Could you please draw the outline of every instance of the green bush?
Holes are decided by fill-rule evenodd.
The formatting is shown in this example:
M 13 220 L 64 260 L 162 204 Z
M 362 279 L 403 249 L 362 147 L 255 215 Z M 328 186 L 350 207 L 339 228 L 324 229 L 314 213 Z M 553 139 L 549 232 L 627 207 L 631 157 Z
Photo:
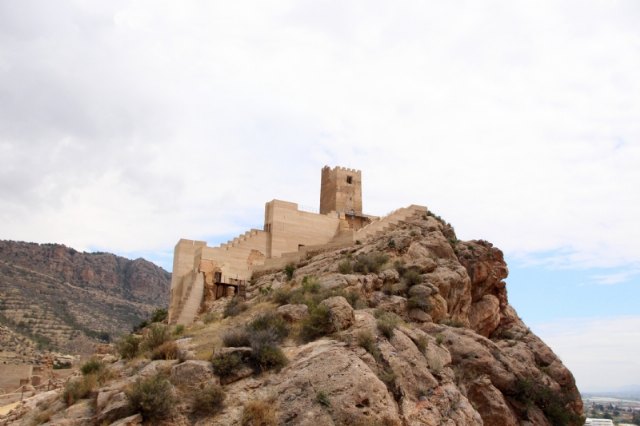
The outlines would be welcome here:
M 179 336 L 183 334 L 185 329 L 185 326 L 181 324 L 179 324 L 175 326 L 174 331 L 174 335 Z
M 327 394 L 323 391 L 321 390 L 316 393 L 316 402 L 326 407 L 330 407 L 331 405 L 330 401 Z
M 283 305 L 289 304 L 292 293 L 292 291 L 279 288 L 272 293 L 272 298 L 274 302 L 280 306 Z
M 375 273 L 380 272 L 381 268 L 388 260 L 388 256 L 383 253 L 377 253 L 373 252 L 371 253 L 363 254 L 359 254 L 356 258 L 356 260 L 353 266 L 353 271 L 364 274 Z
M 161 345 L 171 339 L 170 332 L 169 328 L 165 325 L 158 323 L 153 323 L 149 328 L 141 343 L 141 347 L 145 350 L 153 350 Z
M 81 371 L 84 376 L 88 375 L 89 374 L 94 374 L 98 372 L 103 369 L 104 369 L 105 365 L 102 361 L 95 358 L 93 358 L 84 363 L 81 367 Z
M 381 358 L 381 354 L 376 344 L 375 338 L 370 331 L 361 331 L 356 335 L 358 345 L 363 348 L 372 355 L 377 362 L 379 362 Z
M 402 281 L 409 287 L 411 287 L 415 285 L 420 284 L 424 281 L 422 276 L 417 270 L 413 269 L 407 269 L 402 276 Z
M 243 301 L 239 297 L 235 296 L 226 305 L 223 313 L 223 317 L 231 317 L 236 316 L 248 309 L 248 305 Z
M 569 401 L 567 397 L 561 393 L 557 392 L 546 386 L 531 379 L 525 379 L 519 379 L 516 383 L 516 391 L 514 397 L 520 402 L 526 405 L 534 405 L 540 408 L 553 425 L 563 426 L 576 425 L 583 425 L 582 417 L 565 409 L 565 406 Z
M 63 401 L 69 406 L 80 400 L 88 397 L 94 390 L 97 384 L 97 379 L 95 374 L 87 374 L 81 378 L 68 381 L 63 391 L 62 396 Z
M 420 352 L 424 353 L 428 345 L 428 339 L 424 336 L 419 336 L 414 342 L 416 346 L 419 350 Z
M 249 334 L 246 329 L 240 328 L 230 330 L 223 335 L 223 342 L 226 347 L 243 347 L 250 346 Z
M 252 354 L 251 358 L 254 363 L 254 366 L 260 371 L 264 371 L 274 369 L 278 371 L 289 362 L 288 361 L 282 350 L 274 343 L 268 342 L 252 342 Z
M 350 260 L 349 259 L 345 259 L 338 263 L 338 271 L 342 274 L 351 274 L 353 271 L 353 266 Z
M 197 413 L 212 415 L 222 410 L 224 401 L 227 396 L 221 386 L 214 384 L 210 384 L 201 389 L 197 389 L 194 391 L 193 406 L 193 410 Z
M 408 309 L 413 309 L 415 308 L 420 309 L 426 312 L 430 311 L 432 307 L 428 299 L 420 296 L 415 295 L 410 297 L 407 301 L 407 305 Z
M 170 382 L 162 375 L 158 374 L 144 379 L 138 379 L 126 392 L 132 411 L 140 413 L 145 421 L 153 421 L 163 419 L 169 415 L 174 404 L 174 398 Z
M 270 336 L 274 336 L 270 340 L 274 342 L 280 342 L 288 336 L 290 329 L 289 325 L 281 316 L 274 312 L 269 312 L 259 316 L 247 325 L 247 331 L 249 335 L 249 340 L 253 341 L 257 332 L 267 332 Z
M 284 269 L 284 272 L 288 280 L 291 280 L 295 271 L 296 268 L 294 264 L 290 263 L 291 264 L 287 264 Z
M 308 342 L 316 339 L 329 333 L 331 329 L 330 313 L 328 308 L 322 304 L 309 309 L 309 315 L 302 321 L 300 333 L 301 340 Z
M 116 344 L 116 348 L 120 356 L 124 359 L 131 359 L 138 355 L 141 340 L 139 337 L 133 334 L 128 334 L 119 339 Z
M 311 293 L 316 294 L 320 292 L 321 288 L 321 287 L 317 278 L 312 276 L 305 276 L 302 281 L 302 288 L 304 293 Z
M 396 327 L 399 322 L 399 318 L 395 314 L 388 312 L 384 312 L 378 317 L 377 322 L 377 328 L 387 339 L 391 339 L 392 336 Z
M 243 364 L 242 358 L 239 354 L 235 353 L 222 353 L 220 354 L 214 354 L 211 360 L 213 369 L 216 374 L 221 377 L 227 377 L 231 375 L 239 369 Z
M 160 309 L 157 309 L 153 312 L 150 320 L 152 323 L 161 322 L 167 319 L 168 313 L 166 309 L 158 308 Z

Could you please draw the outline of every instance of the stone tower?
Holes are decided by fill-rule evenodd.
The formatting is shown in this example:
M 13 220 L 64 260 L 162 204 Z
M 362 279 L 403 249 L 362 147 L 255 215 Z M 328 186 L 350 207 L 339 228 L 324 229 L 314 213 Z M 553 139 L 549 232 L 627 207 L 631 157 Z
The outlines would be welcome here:
M 361 174 L 360 170 L 351 169 L 340 167 L 331 168 L 326 166 L 322 169 L 321 180 L 320 209 L 320 214 L 326 214 L 332 211 L 351 214 L 362 215 L 362 197 Z

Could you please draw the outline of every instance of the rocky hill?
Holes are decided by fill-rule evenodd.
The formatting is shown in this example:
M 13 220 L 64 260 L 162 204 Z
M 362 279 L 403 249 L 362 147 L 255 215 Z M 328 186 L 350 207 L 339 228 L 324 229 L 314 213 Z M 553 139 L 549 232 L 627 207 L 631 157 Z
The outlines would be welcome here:
M 458 241 L 451 226 L 432 214 L 411 218 L 394 229 L 353 246 L 319 252 L 282 271 L 267 271 L 253 277 L 245 300 L 204 298 L 200 320 L 186 328 L 155 323 L 138 335 L 129 335 L 118 344 L 119 357 L 98 358 L 62 390 L 51 391 L 27 400 L 1 420 L 0 424 L 57 424 L 290 425 L 582 425 L 582 402 L 572 375 L 548 346 L 530 331 L 508 303 L 506 286 L 507 268 L 501 251 L 485 241 Z
M 170 282 L 170 273 L 143 259 L 132 260 L 106 253 L 82 253 L 59 244 L 42 244 L 8 241 L 0 241 L 0 323 L 13 332 L 1 334 L 3 352 L 11 352 L 15 358 L 28 357 L 34 351 L 28 341 L 34 342 L 41 348 L 49 348 L 75 353 L 88 350 L 94 341 L 104 341 L 129 330 L 156 309 L 167 307 Z

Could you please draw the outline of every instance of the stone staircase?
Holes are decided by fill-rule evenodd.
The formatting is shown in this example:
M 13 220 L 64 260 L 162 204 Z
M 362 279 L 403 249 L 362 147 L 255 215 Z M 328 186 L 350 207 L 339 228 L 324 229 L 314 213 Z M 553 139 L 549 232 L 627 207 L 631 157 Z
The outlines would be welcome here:
M 257 230 L 255 229 L 251 229 L 229 241 L 220 245 L 219 247 L 228 250 L 234 247 L 240 247 L 243 242 L 247 241 L 253 237 L 264 231 Z
M 192 272 L 184 277 L 183 280 L 188 278 L 189 284 L 185 293 L 186 295 L 179 303 L 176 310 L 179 313 L 171 323 L 188 324 L 192 322 L 197 314 L 201 303 L 204 291 L 204 282 L 203 274 L 198 272 Z
M 378 236 L 398 226 L 398 224 L 418 215 L 424 214 L 428 211 L 427 207 L 415 205 L 411 205 L 407 207 L 400 208 L 383 217 L 372 222 L 355 232 L 354 236 L 354 240 L 358 240 L 362 241 L 366 239 Z

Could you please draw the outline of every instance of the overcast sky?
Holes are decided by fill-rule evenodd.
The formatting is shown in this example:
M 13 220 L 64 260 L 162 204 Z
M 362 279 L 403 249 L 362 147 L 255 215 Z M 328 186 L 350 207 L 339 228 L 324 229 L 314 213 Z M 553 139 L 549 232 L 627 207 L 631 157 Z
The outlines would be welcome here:
M 220 243 L 251 227 L 262 228 L 264 202 L 278 198 L 317 208 L 321 166 L 343 165 L 363 170 L 364 211 L 380 215 L 410 203 L 426 205 L 452 223 L 462 239 L 485 238 L 505 251 L 512 274 L 508 281 L 511 301 L 526 321 L 550 343 L 575 374 L 582 390 L 593 390 L 640 383 L 640 307 L 640 243 L 640 3 L 636 1 L 416 1 L 111 1 L 107 2 L 0 0 L 0 238 L 65 244 L 80 250 L 103 250 L 130 256 L 144 255 L 170 269 L 173 244 L 182 237 Z M 606 351 L 596 337 L 614 325 L 624 338 L 607 342 Z

